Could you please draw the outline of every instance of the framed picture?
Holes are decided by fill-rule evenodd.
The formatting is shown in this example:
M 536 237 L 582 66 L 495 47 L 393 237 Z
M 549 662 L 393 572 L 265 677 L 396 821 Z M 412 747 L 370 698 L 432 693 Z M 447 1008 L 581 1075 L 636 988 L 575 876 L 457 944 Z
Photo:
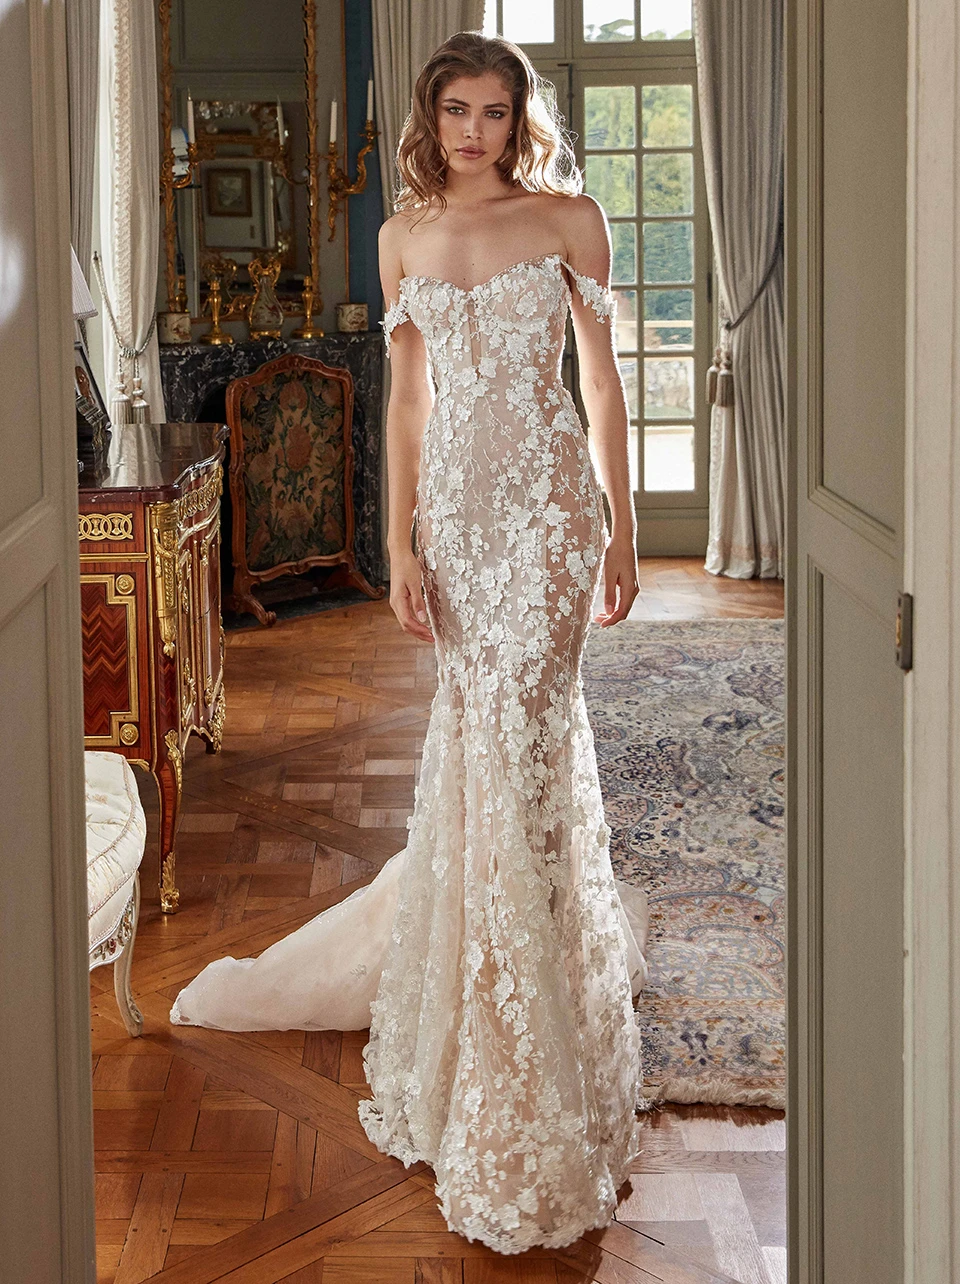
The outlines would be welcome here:
M 231 167 L 209 166 L 206 170 L 206 196 L 207 212 L 210 217 L 223 217 L 250 218 L 253 212 L 252 199 L 251 173 L 248 167 Z
M 109 429 L 111 425 L 105 405 L 82 343 L 74 341 L 74 370 L 75 398 L 78 409 L 93 428 Z

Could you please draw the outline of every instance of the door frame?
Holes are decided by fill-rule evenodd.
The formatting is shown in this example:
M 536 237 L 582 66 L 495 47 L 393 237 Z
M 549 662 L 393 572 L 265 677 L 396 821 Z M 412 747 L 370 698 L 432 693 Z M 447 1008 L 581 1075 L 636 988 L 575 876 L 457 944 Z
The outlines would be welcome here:
M 903 765 L 904 769 L 904 1249 L 904 1284 L 960 1284 L 960 1113 L 952 1104 L 960 1099 L 960 659 L 960 275 L 960 20 L 952 0 L 908 0 L 906 218 L 907 222 L 905 394 L 904 588 L 915 600 L 913 667 L 904 677 Z M 797 182 L 798 161 L 810 159 L 809 83 L 798 83 L 798 50 L 820 45 L 821 0 L 785 0 L 785 63 L 788 111 L 786 168 L 787 423 L 792 423 L 801 404 L 796 372 L 799 348 L 818 336 L 796 333 L 796 298 L 808 288 L 808 248 L 797 238 L 796 213 L 815 196 Z M 789 1284 L 822 1284 L 821 1203 L 816 1085 L 806 1073 L 791 1075 L 788 1115 L 788 1167 L 791 1192 L 788 1216 Z M 788 1038 L 815 1030 L 819 1013 L 800 1009 L 799 967 L 817 969 L 819 944 L 809 929 L 816 912 L 788 925 Z M 796 565 L 798 478 L 796 433 L 787 433 L 786 581 L 803 592 Z M 788 591 L 785 610 L 788 649 L 796 645 L 797 605 Z M 797 765 L 788 752 L 788 787 L 798 808 L 815 807 L 816 799 L 796 799 Z M 796 688 L 787 689 L 788 726 L 799 714 Z M 807 1048 L 806 1066 L 817 1057 Z
M 905 678 L 904 1146 L 905 1284 L 956 1284 L 960 1279 L 960 1114 L 954 1105 L 960 1098 L 960 799 L 960 513 L 960 156 L 960 23 L 953 0 L 910 0 L 908 88 L 906 436 L 904 586 L 915 598 L 914 667 Z

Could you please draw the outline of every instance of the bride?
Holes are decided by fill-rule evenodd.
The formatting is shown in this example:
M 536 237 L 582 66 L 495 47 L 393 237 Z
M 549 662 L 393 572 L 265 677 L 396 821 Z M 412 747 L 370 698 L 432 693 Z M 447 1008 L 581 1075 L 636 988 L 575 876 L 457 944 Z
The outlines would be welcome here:
M 602 629 L 624 619 L 638 592 L 634 516 L 627 460 L 627 407 L 615 350 L 609 231 L 600 205 L 583 193 L 572 153 L 525 53 L 507 41 L 462 31 L 439 48 L 420 72 L 396 157 L 402 181 L 394 215 L 380 229 L 380 269 L 387 309 L 383 326 L 392 375 L 387 424 L 391 605 L 405 633 L 435 646 L 439 672 L 406 847 L 388 860 L 374 880 L 254 958 L 215 960 L 176 997 L 171 1021 L 223 1029 L 370 1029 L 363 1061 L 372 1096 L 358 1104 L 363 1128 L 383 1153 L 433 1166 L 440 1207 L 451 1229 L 503 1253 L 562 1246 L 610 1220 L 638 1147 L 642 1089 L 640 1037 L 631 1000 L 645 982 L 646 904 L 643 892 L 615 880 L 580 667 L 593 600 L 603 580 Z M 586 407 L 612 518 L 608 538 L 600 487 L 561 367 L 567 311 L 572 313 Z

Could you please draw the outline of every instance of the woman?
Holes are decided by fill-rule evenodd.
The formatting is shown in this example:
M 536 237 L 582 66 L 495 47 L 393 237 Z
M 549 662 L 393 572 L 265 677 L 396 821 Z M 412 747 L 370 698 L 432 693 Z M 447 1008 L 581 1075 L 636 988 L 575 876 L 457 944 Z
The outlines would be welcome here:
M 538 77 L 523 52 L 508 42 L 465 31 L 449 39 L 422 68 L 397 153 L 404 186 L 380 237 L 381 281 L 388 308 L 383 325 L 393 371 L 387 423 L 391 605 L 406 633 L 435 645 L 439 672 L 407 843 L 368 885 L 254 959 L 218 959 L 177 997 L 172 1020 L 231 1029 L 371 1028 L 363 1059 L 373 1097 L 358 1106 L 365 1132 L 385 1153 L 434 1166 L 441 1209 L 451 1228 L 505 1253 L 563 1245 L 609 1220 L 639 1144 L 635 1109 L 642 1104 L 639 1038 L 631 1000 L 644 981 L 644 895 L 613 879 L 594 749 L 580 682 L 580 661 L 599 578 L 606 588 L 600 628 L 624 619 L 637 593 L 634 515 L 628 480 L 625 395 L 615 356 L 608 228 L 601 207 L 583 194 L 568 145 L 539 92 Z M 559 375 L 568 307 L 572 309 L 584 394 L 611 510 L 608 542 L 601 496 L 579 419 Z

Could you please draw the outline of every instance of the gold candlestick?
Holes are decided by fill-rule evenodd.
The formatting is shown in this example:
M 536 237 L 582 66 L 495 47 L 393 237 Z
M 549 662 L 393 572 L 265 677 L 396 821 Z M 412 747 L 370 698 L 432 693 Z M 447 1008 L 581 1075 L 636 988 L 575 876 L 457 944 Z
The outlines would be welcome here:
M 217 346 L 231 345 L 234 341 L 232 336 L 223 332 L 220 326 L 221 296 L 221 285 L 219 277 L 214 276 L 209 279 L 209 288 L 210 292 L 205 307 L 208 306 L 211 314 L 212 322 L 211 329 L 199 338 L 199 343 Z
M 339 153 L 335 142 L 330 142 L 327 153 L 327 169 L 329 188 L 329 200 L 327 221 L 330 229 L 329 241 L 334 240 L 336 231 L 336 220 L 340 204 L 346 197 L 364 192 L 366 185 L 366 170 L 365 157 L 373 148 L 379 133 L 372 120 L 366 120 L 360 132 L 366 141 L 357 154 L 356 167 L 356 177 L 352 183 L 346 172 L 339 166 Z
M 321 327 L 313 325 L 313 313 L 315 301 L 312 278 L 308 275 L 304 277 L 303 300 L 304 322 L 303 326 L 293 331 L 290 337 L 298 339 L 313 339 L 323 337 L 325 333 Z

